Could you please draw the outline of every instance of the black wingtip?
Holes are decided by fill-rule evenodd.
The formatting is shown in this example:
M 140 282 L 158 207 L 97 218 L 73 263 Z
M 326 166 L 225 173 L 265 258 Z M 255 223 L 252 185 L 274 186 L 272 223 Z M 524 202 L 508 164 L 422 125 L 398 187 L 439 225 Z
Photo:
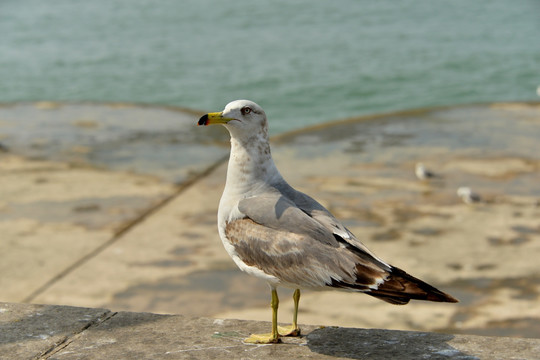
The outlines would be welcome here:
M 424 300 L 438 302 L 458 303 L 458 300 L 452 296 L 441 291 L 421 280 L 396 267 L 392 267 L 390 275 L 371 295 L 377 297 L 377 293 L 389 297 L 395 296 L 400 297 L 417 300 Z M 388 301 L 383 298 L 381 297 L 382 300 Z
M 198 123 L 199 126 L 204 125 L 204 126 L 208 125 L 208 114 L 203 115 L 199 120 Z

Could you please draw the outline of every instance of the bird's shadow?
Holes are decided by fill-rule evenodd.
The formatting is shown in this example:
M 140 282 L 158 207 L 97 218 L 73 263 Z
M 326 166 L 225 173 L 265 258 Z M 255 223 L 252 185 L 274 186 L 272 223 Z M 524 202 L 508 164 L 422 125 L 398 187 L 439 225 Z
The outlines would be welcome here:
M 372 359 L 420 359 L 424 358 L 435 359 L 455 359 L 470 360 L 479 358 L 465 353 L 448 344 L 455 337 L 449 334 L 370 329 L 327 327 L 325 328 L 317 329 L 307 334 L 307 345 L 312 352 L 335 357 L 367 360 Z

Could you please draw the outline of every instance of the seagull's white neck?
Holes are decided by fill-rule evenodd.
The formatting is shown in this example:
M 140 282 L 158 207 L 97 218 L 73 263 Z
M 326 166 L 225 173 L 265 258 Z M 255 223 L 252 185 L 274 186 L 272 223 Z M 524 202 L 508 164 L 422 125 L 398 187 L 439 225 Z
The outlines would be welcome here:
M 246 197 L 254 195 L 264 187 L 282 180 L 281 176 L 275 165 L 271 155 L 268 137 L 265 132 L 261 132 L 247 138 L 245 137 L 239 138 L 235 137 L 231 137 L 231 150 L 227 172 L 226 187 L 227 192 L 234 196 Z

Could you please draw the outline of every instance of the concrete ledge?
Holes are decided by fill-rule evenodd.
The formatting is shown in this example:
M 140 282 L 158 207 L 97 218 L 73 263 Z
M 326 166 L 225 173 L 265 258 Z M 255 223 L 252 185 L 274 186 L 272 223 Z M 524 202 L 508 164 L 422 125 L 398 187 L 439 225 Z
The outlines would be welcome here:
M 189 318 L 184 316 L 126 312 L 112 312 L 108 310 L 49 305 L 32 305 L 9 303 L 0 303 L 0 359 L 209 359 L 256 359 L 279 358 L 296 359 L 300 358 L 321 359 L 526 359 L 540 359 L 540 339 L 524 339 L 459 335 L 435 333 L 330 327 L 303 326 L 304 336 L 299 338 L 285 338 L 282 345 L 246 345 L 241 340 L 251 332 L 267 332 L 270 323 L 262 322 L 200 318 Z

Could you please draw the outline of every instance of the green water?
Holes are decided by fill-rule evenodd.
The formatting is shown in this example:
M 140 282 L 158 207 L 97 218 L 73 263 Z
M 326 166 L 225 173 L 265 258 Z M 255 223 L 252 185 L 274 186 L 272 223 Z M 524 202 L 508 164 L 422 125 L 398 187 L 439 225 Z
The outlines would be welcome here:
M 349 116 L 438 105 L 511 100 L 534 100 L 540 80 L 540 2 L 534 0 L 512 1 L 499 0 L 413 1 L 325 1 L 321 0 L 277 1 L 135 0 L 99 0 L 87 1 L 65 0 L 2 0 L 0 7 L 0 102 L 44 100 L 73 101 L 120 101 L 176 105 L 205 110 L 221 110 L 226 103 L 237 98 L 247 98 L 260 102 L 271 119 L 271 128 L 274 133 Z

